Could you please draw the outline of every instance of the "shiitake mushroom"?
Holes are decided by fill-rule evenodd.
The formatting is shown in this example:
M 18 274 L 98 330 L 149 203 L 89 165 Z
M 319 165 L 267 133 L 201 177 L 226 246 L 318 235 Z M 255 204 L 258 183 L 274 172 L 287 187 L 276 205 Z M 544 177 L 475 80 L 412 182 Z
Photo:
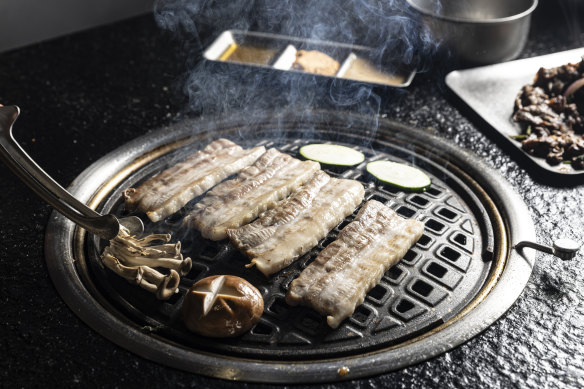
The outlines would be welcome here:
M 187 293 L 184 300 L 182 310 L 182 317 L 186 326 L 190 331 L 204 336 L 215 337 L 233 337 L 243 334 L 254 326 L 259 320 L 263 312 L 264 304 L 261 294 L 252 284 L 242 278 L 229 275 L 217 275 L 204 278 L 194 284 Z

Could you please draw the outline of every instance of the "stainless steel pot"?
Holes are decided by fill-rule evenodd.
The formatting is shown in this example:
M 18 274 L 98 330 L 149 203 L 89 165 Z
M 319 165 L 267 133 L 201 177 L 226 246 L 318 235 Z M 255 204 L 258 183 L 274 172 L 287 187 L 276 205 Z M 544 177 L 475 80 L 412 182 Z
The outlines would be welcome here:
M 488 64 L 512 60 L 520 54 L 527 40 L 530 26 L 531 14 L 537 6 L 538 0 L 440 0 L 407 0 L 410 6 L 421 14 L 434 39 L 441 41 L 463 61 L 474 64 Z

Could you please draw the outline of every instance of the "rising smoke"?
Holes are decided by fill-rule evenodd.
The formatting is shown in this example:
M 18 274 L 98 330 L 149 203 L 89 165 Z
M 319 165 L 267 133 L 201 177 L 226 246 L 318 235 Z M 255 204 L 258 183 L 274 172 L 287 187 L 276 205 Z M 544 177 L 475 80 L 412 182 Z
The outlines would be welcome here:
M 582 18 L 584 15 L 584 5 L 581 1 L 575 0 L 561 0 L 557 2 L 561 9 L 566 21 L 566 25 L 571 39 L 583 45 L 584 41 L 584 37 L 582 34 Z
M 321 77 L 290 72 L 262 71 L 257 68 L 232 65 L 220 66 L 216 63 L 199 60 L 202 51 L 224 30 L 233 29 L 276 33 L 298 37 L 362 45 L 375 49 L 376 61 L 380 63 L 392 62 L 422 71 L 428 67 L 428 60 L 437 51 L 437 44 L 432 40 L 420 21 L 404 0 L 169 0 L 157 0 L 155 4 L 155 15 L 157 23 L 164 29 L 171 31 L 183 43 L 187 58 L 188 70 L 181 81 L 184 93 L 188 98 L 188 111 L 200 114 L 220 114 L 236 110 L 244 112 L 249 122 L 256 118 L 254 113 L 272 109 L 293 111 L 308 114 L 315 108 L 348 110 L 373 117 L 380 112 L 382 99 L 380 93 L 388 93 L 386 88 L 376 88 L 370 84 L 334 79 L 326 80 Z M 403 91 L 389 89 L 397 98 Z

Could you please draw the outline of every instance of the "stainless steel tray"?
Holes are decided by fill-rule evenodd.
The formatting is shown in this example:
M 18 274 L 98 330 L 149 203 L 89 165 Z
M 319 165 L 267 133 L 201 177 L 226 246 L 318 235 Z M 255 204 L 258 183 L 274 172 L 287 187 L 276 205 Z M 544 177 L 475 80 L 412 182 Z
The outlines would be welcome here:
M 519 135 L 521 131 L 519 125 L 512 120 L 514 101 L 522 86 L 533 81 L 535 75 L 540 67 L 554 67 L 569 63 L 579 62 L 584 53 L 584 48 L 571 50 L 542 56 L 508 62 L 465 70 L 453 71 L 446 76 L 446 84 L 472 109 L 522 153 L 526 155 L 540 168 L 552 173 L 562 175 L 583 175 L 584 171 L 574 169 L 568 164 L 561 164 L 553 167 L 547 163 L 544 158 L 533 157 L 522 150 L 520 142 L 513 140 L 511 136 Z
M 325 76 L 317 74 L 321 77 L 345 79 L 379 85 L 403 88 L 410 85 L 416 73 L 415 69 L 407 68 L 391 59 L 385 61 L 380 54 L 371 48 L 334 42 L 313 40 L 273 34 L 234 30 L 228 30 L 221 33 L 205 51 L 203 55 L 206 60 L 226 63 L 302 73 L 306 72 L 292 68 L 298 50 L 317 50 L 324 53 L 339 62 L 340 67 L 335 76 Z M 237 56 L 233 53 L 244 48 L 244 54 Z

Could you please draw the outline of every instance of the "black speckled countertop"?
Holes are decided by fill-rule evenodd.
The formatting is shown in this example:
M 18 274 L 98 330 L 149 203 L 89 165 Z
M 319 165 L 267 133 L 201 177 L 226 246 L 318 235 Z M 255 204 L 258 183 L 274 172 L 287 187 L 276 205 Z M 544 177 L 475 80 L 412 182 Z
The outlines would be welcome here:
M 182 118 L 186 101 L 180 89 L 186 59 L 180 55 L 182 47 L 155 25 L 151 15 L 141 17 L 13 51 L 0 54 L 0 103 L 20 105 L 22 114 L 16 125 L 16 136 L 26 150 L 59 182 L 67 184 L 96 159 L 135 137 Z M 88 386 L 127 387 L 260 387 L 264 385 L 233 383 L 199 376 L 158 365 L 122 349 L 93 331 L 72 313 L 57 293 L 48 275 L 43 252 L 44 233 L 50 209 L 5 167 L 0 165 L 0 387 L 65 387 Z M 528 387 L 533 388 L 584 387 L 584 253 L 579 253 L 575 260 L 565 263 L 540 254 L 528 287 L 511 310 L 485 332 L 458 348 L 427 362 L 392 373 L 366 379 L 329 385 L 336 388 L 416 387 Z M 407 92 L 396 95 L 380 93 L 380 114 L 409 124 L 428 129 L 477 154 L 512 183 L 528 205 L 540 241 L 548 245 L 556 238 L 564 236 L 582 241 L 584 234 L 584 186 L 561 187 L 546 185 L 534 170 L 515 162 L 511 151 L 464 114 L 465 110 L 447 91 L 442 82 L 444 71 L 431 70 L 427 73 L 418 75 Z M 561 13 L 549 5 L 537 10 L 529 41 L 522 58 L 583 46 L 584 36 L 562 23 Z

